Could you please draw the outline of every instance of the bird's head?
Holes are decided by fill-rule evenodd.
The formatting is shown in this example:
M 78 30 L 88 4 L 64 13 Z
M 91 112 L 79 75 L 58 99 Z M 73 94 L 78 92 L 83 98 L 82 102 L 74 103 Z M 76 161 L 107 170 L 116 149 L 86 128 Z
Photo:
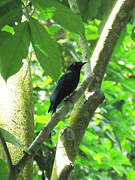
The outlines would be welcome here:
M 77 71 L 80 70 L 83 65 L 87 63 L 85 62 L 74 62 L 70 65 L 69 69 L 73 71 Z

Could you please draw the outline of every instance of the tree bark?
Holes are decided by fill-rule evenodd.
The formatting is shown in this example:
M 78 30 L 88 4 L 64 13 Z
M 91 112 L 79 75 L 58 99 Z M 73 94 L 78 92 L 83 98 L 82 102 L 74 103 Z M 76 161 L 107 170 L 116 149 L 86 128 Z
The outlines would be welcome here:
M 2 78 L 1 76 L 0 81 L 1 86 L 0 91 L 0 120 L 1 118 L 0 126 L 15 136 L 24 144 L 24 147 L 27 151 L 27 149 L 32 142 L 33 140 L 34 127 L 33 118 L 33 105 L 32 88 L 31 79 L 30 66 L 29 61 L 25 60 L 23 65 L 19 72 L 14 75 L 7 80 L 7 82 L 5 82 Z M 12 159 L 13 165 L 17 163 L 23 154 L 22 149 L 11 144 L 8 144 L 9 151 Z M 32 159 L 25 167 L 23 171 L 19 176 L 18 179 L 31 180 L 33 179 L 33 164 Z M 12 180 L 13 175 L 11 170 L 10 172 L 9 176 L 9 180 Z

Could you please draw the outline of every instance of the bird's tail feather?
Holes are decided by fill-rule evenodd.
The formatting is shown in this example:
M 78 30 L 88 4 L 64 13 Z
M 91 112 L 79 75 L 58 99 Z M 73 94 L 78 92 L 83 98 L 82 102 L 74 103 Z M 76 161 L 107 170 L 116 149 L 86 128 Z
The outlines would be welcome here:
M 52 102 L 48 110 L 48 114 L 52 109 Z
M 52 115 L 55 113 L 56 109 L 57 106 L 54 104 L 52 102 L 48 110 L 48 114 L 51 110 L 52 111 Z
M 44 170 L 43 172 L 42 170 L 42 180 L 45 180 Z

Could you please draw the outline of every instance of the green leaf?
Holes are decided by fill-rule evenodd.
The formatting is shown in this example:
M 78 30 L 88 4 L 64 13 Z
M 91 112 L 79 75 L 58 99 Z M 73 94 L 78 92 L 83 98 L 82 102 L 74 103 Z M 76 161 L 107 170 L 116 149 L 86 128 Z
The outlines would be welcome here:
M 40 115 L 36 117 L 35 116 L 34 121 L 37 123 L 46 124 L 50 118 L 50 115 Z
M 0 3 L 0 7 L 12 1 L 13 0 L 8 0 L 4 1 L 6 0 L 1 0 Z
M 135 170 L 133 169 L 131 169 L 128 171 L 127 180 L 134 180 L 135 178 Z
M 3 0 L 2 1 L 2 3 L 0 0 L 0 7 L 1 5 L 0 10 L 0 28 L 4 27 L 2 26 L 9 24 L 7 25 L 15 26 L 15 22 L 21 22 L 22 16 L 22 5 L 21 0 L 11 0 L 5 1 L 6 3 L 6 5 L 3 1 Z
M 19 147 L 24 150 L 24 146 L 20 141 L 19 139 L 18 139 L 13 135 L 4 129 L 0 128 L 0 131 L 3 136 L 5 141 L 14 145 L 18 147 Z
M 40 64 L 45 71 L 46 76 L 47 75 L 50 75 L 53 79 L 57 80 L 58 76 L 59 77 L 61 70 L 60 72 L 61 66 L 61 57 L 57 43 L 52 39 L 46 30 L 37 20 L 33 19 L 31 19 L 29 23 L 31 32 L 31 38 L 32 44 L 34 48 L 37 58 Z
M 0 158 L 0 180 L 7 180 L 8 176 L 8 167 L 6 163 L 2 160 Z
M 98 10 L 100 6 L 102 1 L 100 0 L 95 0 L 97 1 L 93 0 L 90 0 L 88 4 L 88 8 L 86 13 L 85 11 L 87 18 L 92 19 L 97 17 L 98 13 L 99 10 Z
M 114 86 L 114 82 L 112 81 L 103 81 L 102 86 L 103 89 L 109 89 L 113 87 Z
M 84 29 L 82 21 L 80 17 L 72 12 L 72 11 L 61 4 L 53 0 L 32 0 L 32 2 L 35 7 L 39 7 L 43 9 L 44 9 L 44 11 L 48 8 L 53 8 L 53 14 L 52 19 L 57 23 L 61 25 L 65 28 L 72 32 L 80 34 L 80 33 L 84 33 Z
M 5 31 L 11 33 L 13 36 L 15 32 L 14 33 L 14 28 L 12 26 L 6 25 L 0 30 Z
M 6 80 L 12 75 L 19 71 L 22 65 L 22 59 L 27 57 L 28 51 L 29 46 L 30 42 L 28 30 L 28 25 L 25 21 L 25 23 L 21 23 L 17 26 L 15 30 L 15 34 L 13 36 L 8 33 L 4 32 L 0 32 L 0 39 L 2 39 L 0 46 L 0 72 L 3 78 Z

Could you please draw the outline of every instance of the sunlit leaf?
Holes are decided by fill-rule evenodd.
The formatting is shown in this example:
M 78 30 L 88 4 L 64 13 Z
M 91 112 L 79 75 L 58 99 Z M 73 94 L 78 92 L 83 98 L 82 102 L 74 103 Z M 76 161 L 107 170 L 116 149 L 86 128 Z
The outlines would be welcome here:
M 49 113 L 48 115 L 42 115 L 35 117 L 34 121 L 35 119 L 35 122 L 43 124 L 46 124 L 50 118 L 50 117 Z
M 19 147 L 24 150 L 24 147 L 22 143 L 21 143 L 19 139 L 18 139 L 13 135 L 4 129 L 0 128 L 0 132 L 1 132 L 3 136 L 5 141 L 14 145 L 18 147 Z
M 134 180 L 135 176 L 135 170 L 133 169 L 131 169 L 128 171 L 127 180 Z

